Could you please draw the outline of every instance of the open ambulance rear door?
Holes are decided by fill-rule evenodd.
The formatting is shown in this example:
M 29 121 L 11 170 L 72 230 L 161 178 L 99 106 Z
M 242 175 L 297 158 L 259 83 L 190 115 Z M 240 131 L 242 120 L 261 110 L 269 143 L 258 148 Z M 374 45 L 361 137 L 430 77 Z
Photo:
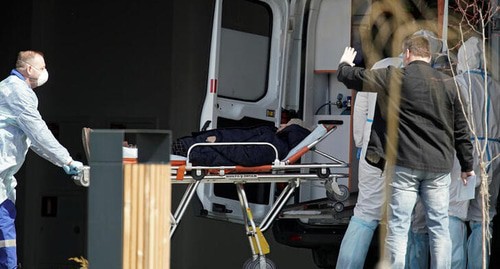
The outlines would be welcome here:
M 200 121 L 200 129 L 210 129 L 228 127 L 244 127 L 266 124 L 277 126 L 294 112 L 303 119 L 306 126 L 312 128 L 321 120 L 340 120 L 344 122 L 336 132 L 342 135 L 334 141 L 322 142 L 323 151 L 343 154 L 340 159 L 346 162 L 350 162 L 350 98 L 351 92 L 336 81 L 335 70 L 344 47 L 350 43 L 350 16 L 351 2 L 343 0 L 215 0 L 211 47 L 209 73 L 205 100 Z M 243 215 L 234 184 L 200 184 L 197 194 L 208 217 L 237 222 L 242 222 Z M 259 223 L 272 206 L 277 190 L 276 183 L 253 183 L 244 185 L 254 218 Z M 304 185 L 296 195 L 296 202 L 326 197 L 324 186 Z
M 283 79 L 285 70 L 288 38 L 288 21 L 290 6 L 290 2 L 281 0 L 266 0 L 262 1 L 246 0 L 216 0 L 215 4 L 210 57 L 209 75 L 205 100 L 200 121 L 200 128 L 246 127 L 264 124 L 279 126 L 281 117 L 282 100 L 284 84 Z M 201 184 L 197 192 L 205 210 L 210 217 L 237 222 L 241 222 L 243 217 L 234 184 Z M 274 183 L 260 183 L 258 184 L 246 184 L 245 188 L 254 217 L 258 222 L 268 210 L 274 199 Z

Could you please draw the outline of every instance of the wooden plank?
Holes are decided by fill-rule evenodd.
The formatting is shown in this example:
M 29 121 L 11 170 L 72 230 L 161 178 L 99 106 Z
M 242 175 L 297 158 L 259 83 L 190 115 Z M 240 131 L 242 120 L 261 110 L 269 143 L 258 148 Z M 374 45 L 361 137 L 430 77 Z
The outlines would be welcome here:
M 151 165 L 146 166 L 144 165 L 140 165 L 144 167 L 143 174 L 143 181 L 145 185 L 144 194 L 144 202 L 143 200 L 144 208 L 144 216 L 143 214 L 144 220 L 144 268 L 149 269 L 149 263 L 150 241 L 151 241 L 150 234 L 150 225 L 151 221 L 150 216 L 151 185 Z
M 171 199 L 172 195 L 171 180 L 171 165 L 165 165 L 163 170 L 163 174 L 161 178 L 163 184 L 162 193 L 162 197 L 164 198 L 164 202 L 162 204 L 164 208 L 162 216 L 163 216 L 162 226 L 163 230 L 162 248 L 162 252 L 160 256 L 164 258 L 162 262 L 163 266 L 161 268 L 170 269 L 170 225 Z
M 129 165 L 132 167 L 131 182 L 131 197 L 132 201 L 131 216 L 131 227 L 130 248 L 130 268 L 136 268 L 137 262 L 138 240 L 137 236 L 138 236 L 137 228 L 138 224 L 138 180 L 134 180 L 137 178 L 138 168 L 136 165 Z
M 123 258 L 122 263 L 124 269 L 130 269 L 130 251 L 131 245 L 130 247 L 131 239 L 130 241 L 131 233 L 131 202 L 132 204 L 131 198 L 131 194 L 132 190 L 131 189 L 132 167 L 129 165 L 124 165 L 124 178 L 123 211 Z
M 137 240 L 138 244 L 137 249 L 137 262 L 136 269 L 143 269 L 144 267 L 144 209 L 144 195 L 145 189 L 144 182 L 138 182 L 138 195 L 137 200 L 138 198 L 137 207 L 138 208 L 137 215 Z M 138 175 L 143 175 L 144 168 L 142 165 L 138 165 L 138 169 L 139 171 Z M 138 177 L 134 179 L 138 181 L 141 179 Z
M 159 164 L 155 165 L 147 164 L 124 164 L 124 201 L 123 210 L 124 214 L 123 253 L 123 268 L 132 269 L 154 269 L 158 268 L 165 269 L 170 269 L 170 224 L 171 194 L 170 165 Z
M 170 228 L 170 210 L 167 210 L 168 194 L 168 190 L 165 190 L 166 181 L 170 178 L 171 175 L 165 176 L 165 171 L 168 167 L 161 166 L 160 169 L 160 176 L 159 187 L 160 191 L 159 208 L 160 208 L 159 229 L 158 243 L 159 249 L 158 254 L 159 260 L 159 264 L 160 268 L 169 268 L 168 262 L 165 257 L 168 257 L 167 252 L 169 252 L 169 245 L 165 244 L 165 237 L 168 233 Z M 168 242 L 170 241 L 168 237 Z
M 155 233 L 155 226 L 156 220 L 155 216 L 156 204 L 155 198 L 156 200 L 155 191 L 156 186 L 155 184 L 156 170 L 155 172 L 156 165 L 152 164 L 154 165 L 149 165 L 148 169 L 148 177 L 147 177 L 149 184 L 150 189 L 149 190 L 149 195 L 150 195 L 149 199 L 145 201 L 148 205 L 149 208 L 148 213 L 148 218 L 149 222 L 148 229 L 148 256 L 147 260 L 148 264 L 147 268 L 155 269 L 154 259 L 155 251 L 155 240 L 156 242 Z

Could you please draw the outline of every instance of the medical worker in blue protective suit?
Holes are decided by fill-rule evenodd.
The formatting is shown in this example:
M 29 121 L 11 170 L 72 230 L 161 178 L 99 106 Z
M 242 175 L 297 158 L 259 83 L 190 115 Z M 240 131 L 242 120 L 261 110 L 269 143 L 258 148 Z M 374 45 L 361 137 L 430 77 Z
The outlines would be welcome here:
M 342 241 L 336 267 L 338 269 L 363 268 L 366 258 L 367 253 L 375 231 L 382 216 L 382 207 L 384 203 L 385 195 L 384 189 L 385 185 L 383 173 L 383 168 L 368 162 L 365 157 L 368 149 L 368 145 L 371 137 L 377 135 L 372 130 L 372 124 L 375 117 L 377 93 L 369 92 L 357 92 L 354 104 L 353 117 L 353 136 L 356 147 L 360 148 L 358 174 L 358 196 L 354 211 L 345 234 Z M 384 68 L 390 65 L 397 67 L 402 66 L 402 59 L 398 57 L 384 58 L 373 65 L 372 69 Z M 374 137 L 375 140 L 379 138 Z
M 478 141 L 482 147 L 486 146 L 485 160 L 489 162 L 496 156 L 500 154 L 500 129 L 498 125 L 500 121 L 500 84 L 492 79 L 490 75 L 484 72 L 482 57 L 482 41 L 475 37 L 470 37 L 460 48 L 458 53 L 457 74 L 456 78 L 465 99 L 466 104 L 470 102 Z M 475 156 L 475 170 L 477 177 L 475 195 L 475 199 L 462 201 L 459 197 L 459 185 L 463 184 L 459 177 L 459 166 L 455 166 L 454 170 L 455 176 L 450 187 L 450 202 L 449 206 L 450 224 L 450 232 L 452 240 L 452 268 L 467 268 L 471 269 L 482 268 L 482 208 L 480 189 L 480 181 L 479 158 L 476 151 Z M 500 182 L 500 158 L 496 158 L 487 168 L 489 189 L 489 220 L 492 221 L 495 215 Z M 467 230 L 465 223 L 468 219 L 471 232 L 467 240 Z M 485 101 L 485 83 L 487 84 L 488 97 Z M 489 260 L 489 245 L 486 249 L 487 262 Z M 490 233 L 492 232 L 490 222 Z
M 16 66 L 7 78 L 0 82 L 0 203 L 0 268 L 17 268 L 15 219 L 16 213 L 15 206 L 16 192 L 15 188 L 17 184 L 14 176 L 23 164 L 28 148 L 32 149 L 38 154 L 56 165 L 63 167 L 67 174 L 76 174 L 83 168 L 82 163 L 73 160 L 66 149 L 60 145 L 48 128 L 37 109 L 38 101 L 33 89 L 43 85 L 48 79 L 48 73 L 43 56 L 40 52 L 32 51 L 23 51 L 18 54 Z

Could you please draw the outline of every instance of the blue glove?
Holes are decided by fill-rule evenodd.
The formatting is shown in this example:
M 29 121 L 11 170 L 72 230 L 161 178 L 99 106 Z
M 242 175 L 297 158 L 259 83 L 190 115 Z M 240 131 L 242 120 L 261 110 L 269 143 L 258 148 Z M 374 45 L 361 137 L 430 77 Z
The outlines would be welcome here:
M 75 175 L 80 173 L 83 169 L 83 163 L 78 161 L 73 161 L 68 165 L 64 165 L 63 168 L 65 172 L 69 175 Z

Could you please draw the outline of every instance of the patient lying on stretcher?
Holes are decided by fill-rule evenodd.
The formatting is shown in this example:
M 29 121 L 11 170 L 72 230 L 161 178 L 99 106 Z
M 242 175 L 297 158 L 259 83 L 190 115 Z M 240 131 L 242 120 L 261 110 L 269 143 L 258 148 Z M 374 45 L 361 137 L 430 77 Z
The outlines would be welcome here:
M 180 138 L 173 142 L 172 147 L 172 154 L 186 156 L 189 148 L 196 143 L 233 142 L 267 142 L 275 146 L 278 152 L 278 159 L 284 159 L 289 151 L 302 141 L 306 137 L 310 134 L 310 131 L 302 126 L 302 121 L 298 119 L 291 119 L 288 123 L 277 128 L 273 126 L 262 126 L 243 128 L 223 128 L 204 131 L 194 133 L 190 136 Z M 270 164 L 277 158 L 274 151 L 269 145 L 220 145 L 216 146 L 199 146 L 195 147 L 191 150 L 189 158 L 191 163 L 195 165 L 228 166 L 234 165 L 251 166 Z

